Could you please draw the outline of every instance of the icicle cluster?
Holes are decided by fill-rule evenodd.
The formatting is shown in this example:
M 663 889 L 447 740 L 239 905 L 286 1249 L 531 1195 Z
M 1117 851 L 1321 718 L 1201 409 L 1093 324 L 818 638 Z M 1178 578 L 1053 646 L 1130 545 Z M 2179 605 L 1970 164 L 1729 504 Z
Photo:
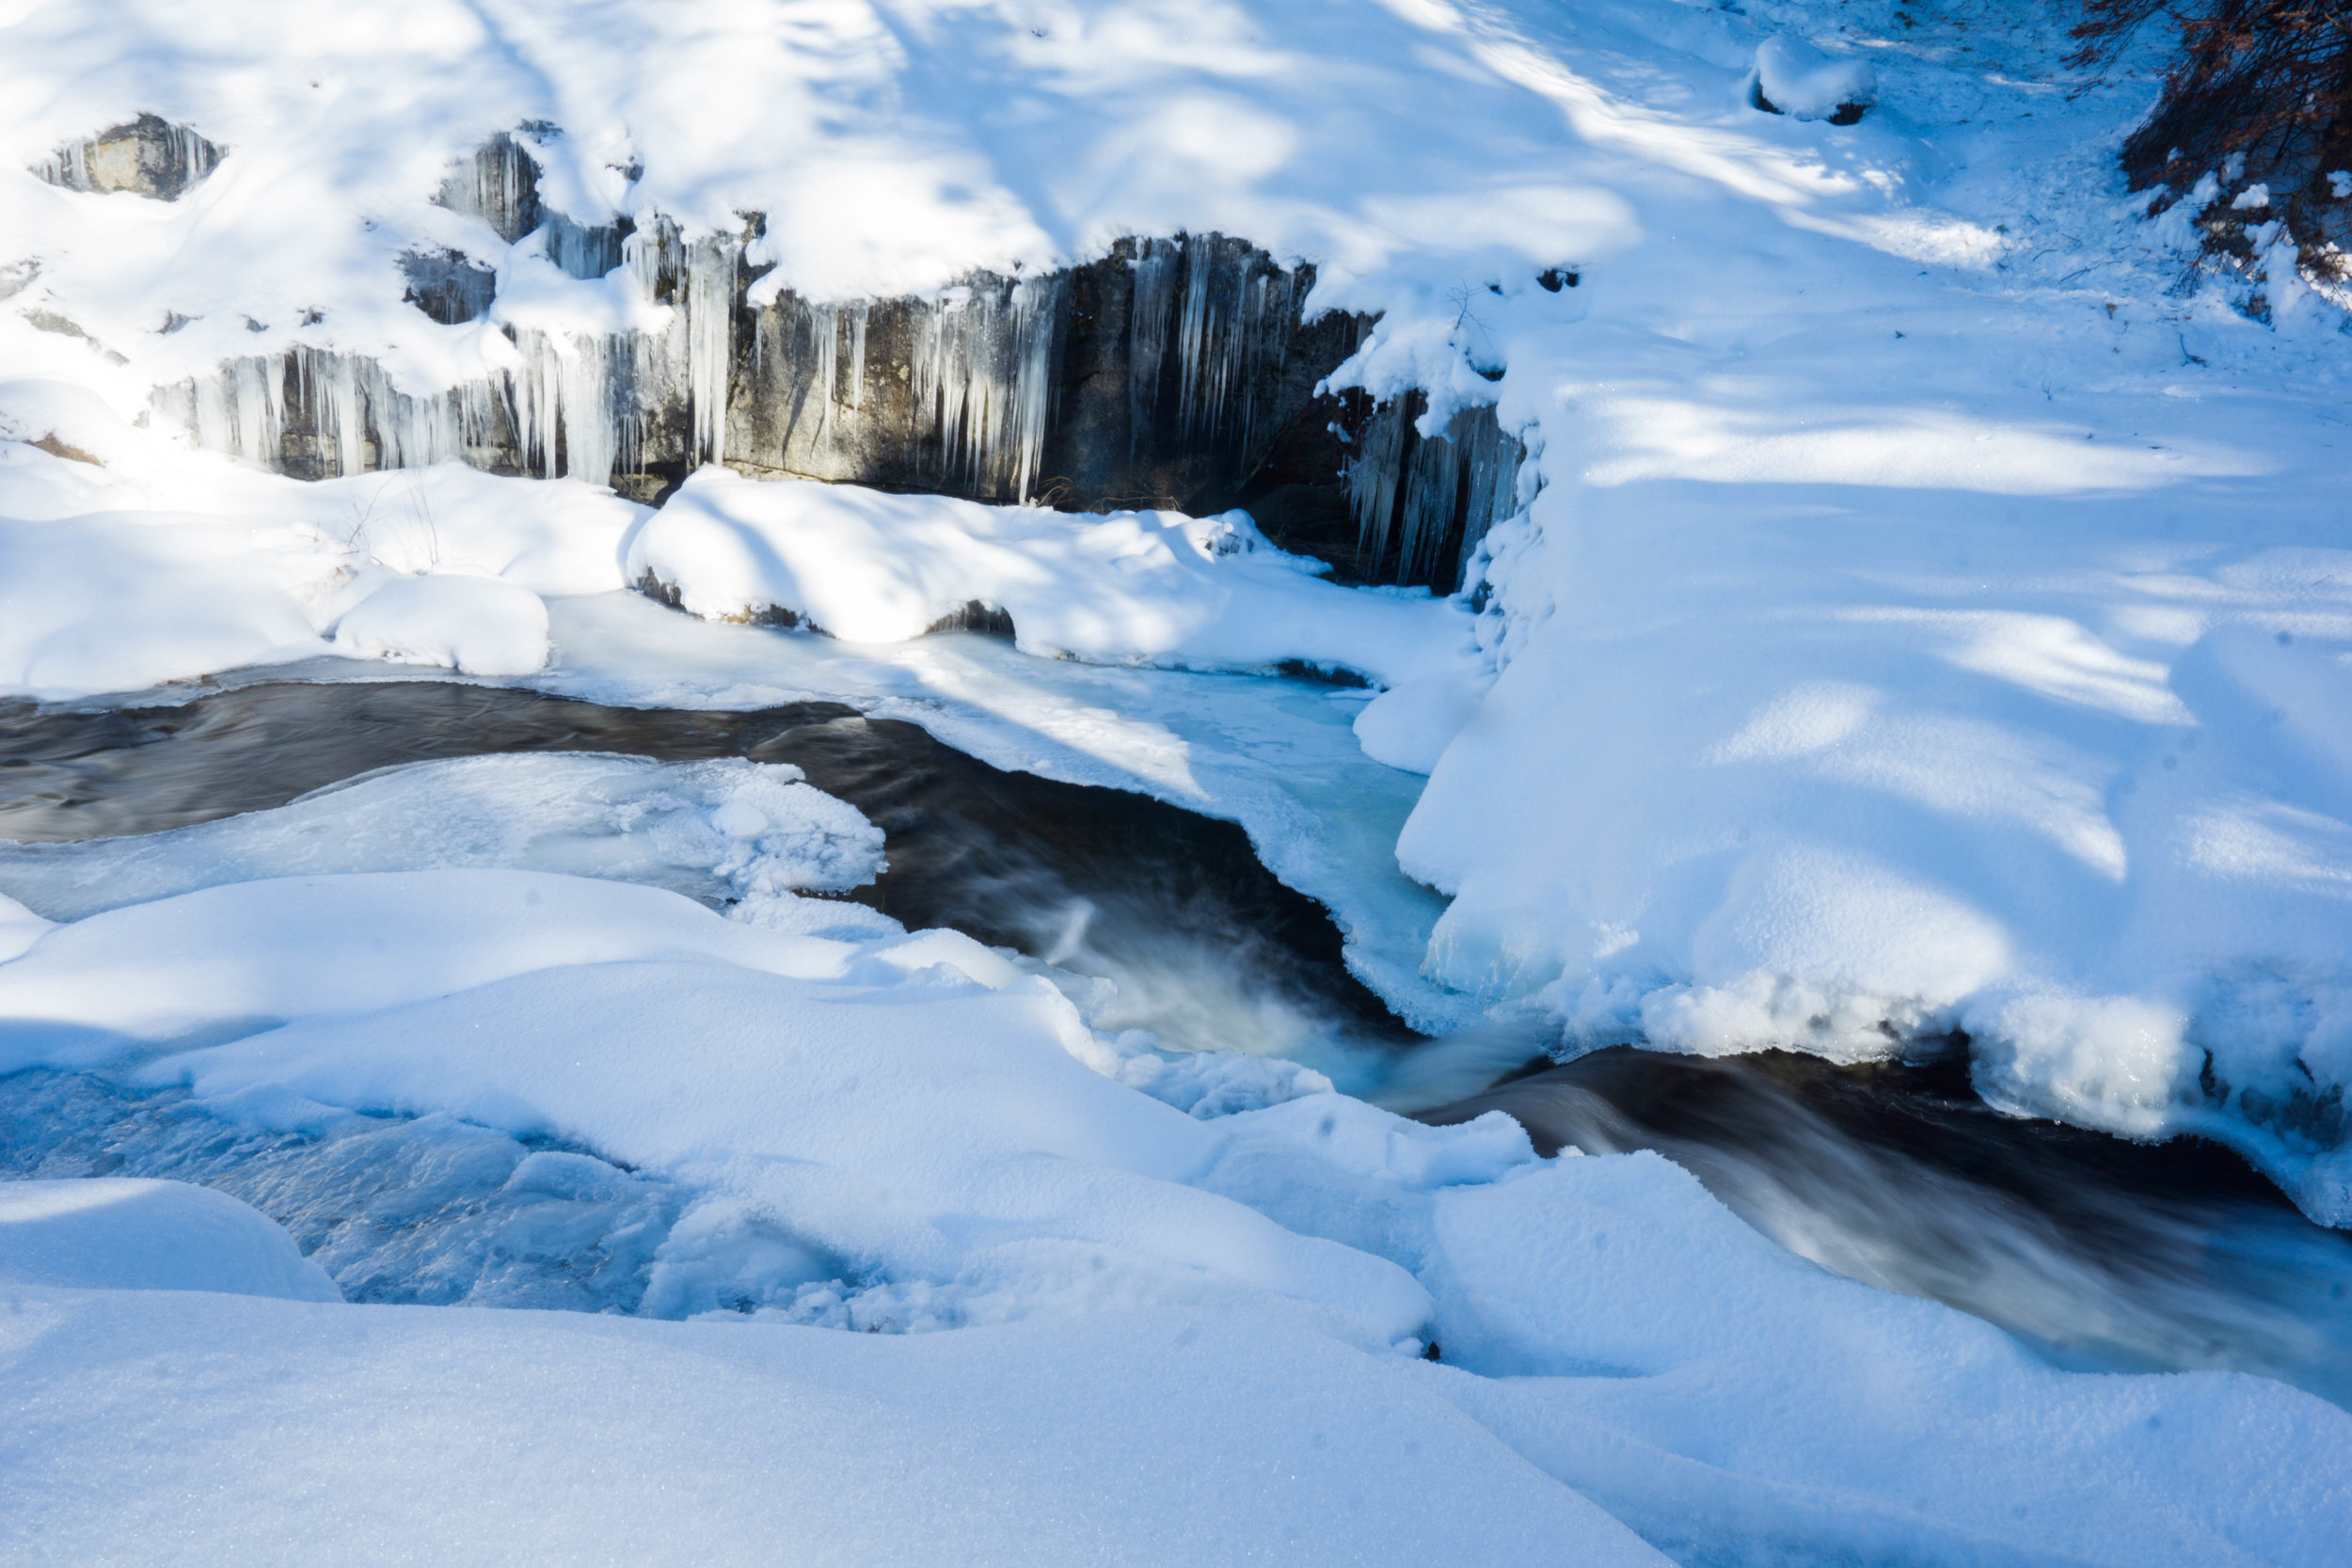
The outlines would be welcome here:
M 1459 583 L 1486 533 L 1518 510 L 1518 481 L 1526 451 L 1519 441 L 1501 428 L 1490 406 L 1465 409 L 1454 414 L 1442 436 L 1422 437 L 1414 430 L 1418 395 L 1377 406 L 1358 434 L 1346 474 L 1350 506 L 1359 529 L 1359 555 L 1367 576 L 1400 582 L 1432 582 L 1445 588 Z
M 1216 234 L 1130 242 L 1088 266 L 1023 277 L 978 275 L 932 295 L 817 304 L 787 292 L 756 309 L 746 306 L 741 235 L 688 236 L 660 216 L 589 229 L 541 203 L 532 146 L 501 135 L 453 169 L 438 198 L 509 235 L 536 234 L 553 260 L 581 277 L 617 272 L 653 307 L 654 328 L 608 336 L 507 327 L 513 354 L 477 383 L 440 392 L 406 393 L 373 361 L 311 346 L 242 358 L 159 396 L 199 445 L 310 478 L 457 459 L 499 472 L 619 484 L 643 495 L 706 463 L 1023 502 L 1162 504 L 1245 479 L 1347 347 L 1317 325 L 1312 369 L 1292 363 L 1311 271 L 1287 271 L 1247 243 Z M 474 319 L 482 268 L 453 250 L 404 258 L 412 302 L 437 320 Z M 1404 530 L 1416 542 L 1436 527 L 1413 514 Z M 1064 388 L 1082 388 L 1075 411 L 1062 407 Z
M 1129 335 L 1131 441 L 1139 444 L 1163 422 L 1161 405 L 1171 369 L 1176 397 L 1172 426 L 1178 439 L 1226 439 L 1242 451 L 1252 449 L 1259 434 L 1256 389 L 1262 373 L 1289 357 L 1309 276 L 1282 270 L 1247 242 L 1214 234 L 1141 241 L 1136 245 Z
M 994 487 L 1026 503 L 1039 475 L 1053 392 L 1053 351 L 1063 291 L 1062 277 L 1051 274 L 1004 286 L 988 283 L 948 291 L 921 313 L 913 372 L 915 405 L 930 411 L 943 471 L 973 487 Z
M 218 376 L 181 383 L 157 394 L 158 405 L 180 418 L 199 446 L 240 456 L 277 469 L 320 478 L 354 475 L 373 468 L 420 467 L 449 460 L 475 461 L 482 452 L 503 445 L 516 426 L 515 387 L 472 382 L 429 396 L 413 396 L 395 388 L 376 360 L 300 346 L 286 352 L 231 359 Z
M 168 122 L 152 114 L 142 114 L 135 120 L 107 129 L 88 140 L 68 144 L 30 168 L 35 175 L 49 183 L 80 192 L 105 193 L 127 191 L 157 199 L 174 199 L 206 177 L 217 165 L 224 151 L 188 126 Z

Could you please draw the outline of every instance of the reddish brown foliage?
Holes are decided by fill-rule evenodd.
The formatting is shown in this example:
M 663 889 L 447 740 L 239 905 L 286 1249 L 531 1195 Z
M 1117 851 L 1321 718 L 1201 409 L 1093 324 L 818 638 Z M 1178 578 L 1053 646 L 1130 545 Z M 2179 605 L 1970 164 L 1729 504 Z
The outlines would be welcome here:
M 2081 46 L 2068 63 L 2078 67 L 2106 64 L 2136 30 L 2166 10 L 2179 15 L 2183 44 L 2155 114 L 2126 144 L 2122 162 L 2136 188 L 2165 182 L 2180 189 L 2233 154 L 2244 154 L 2248 177 L 2299 190 L 2325 168 L 2345 166 L 2328 155 L 2344 153 L 2352 127 L 2352 0 L 2195 0 L 2178 10 L 2160 0 L 2085 0 L 2085 19 L 2073 32 Z

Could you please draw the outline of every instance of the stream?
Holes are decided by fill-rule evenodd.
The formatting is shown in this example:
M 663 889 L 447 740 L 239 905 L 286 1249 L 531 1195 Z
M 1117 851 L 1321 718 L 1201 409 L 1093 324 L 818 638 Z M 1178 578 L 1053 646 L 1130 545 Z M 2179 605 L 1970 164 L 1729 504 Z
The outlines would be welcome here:
M 815 786 L 853 804 L 886 834 L 888 870 L 850 895 L 914 928 L 947 925 L 1067 975 L 1102 982 L 1097 1027 L 1151 1030 L 1165 1050 L 1229 1049 L 1305 1059 L 1343 1054 L 1404 1063 L 1444 1052 L 1406 1027 L 1346 968 L 1340 931 L 1323 907 L 1273 877 L 1241 828 L 1142 795 L 992 768 L 911 723 L 821 701 L 735 712 L 627 707 L 447 680 L 238 686 L 177 704 L 104 710 L 0 704 L 0 839 L 49 845 L 162 832 L 273 807 L 382 768 L 484 753 L 588 752 L 682 762 L 737 757 L 798 766 Z M 1705 1060 L 1620 1048 L 1528 1069 L 1420 1116 L 1446 1123 L 1502 1109 L 1521 1122 L 1542 1153 L 1653 1148 L 1680 1163 L 1754 1227 L 1826 1269 L 1985 1317 L 2060 1366 L 2120 1370 L 2218 1368 L 2265 1372 L 2352 1405 L 2352 1237 L 2314 1226 L 2232 1152 L 2191 1138 L 2152 1148 L 1990 1110 L 1956 1058 L 1848 1068 L 1781 1053 Z M 581 1150 L 437 1117 L 339 1116 L 304 1128 L 239 1126 L 190 1102 L 185 1091 L 133 1092 L 96 1075 L 33 1070 L 0 1079 L 0 1176 L 158 1175 L 219 1185 L 279 1218 L 354 1299 L 638 1311 L 647 1266 L 687 1195 Z

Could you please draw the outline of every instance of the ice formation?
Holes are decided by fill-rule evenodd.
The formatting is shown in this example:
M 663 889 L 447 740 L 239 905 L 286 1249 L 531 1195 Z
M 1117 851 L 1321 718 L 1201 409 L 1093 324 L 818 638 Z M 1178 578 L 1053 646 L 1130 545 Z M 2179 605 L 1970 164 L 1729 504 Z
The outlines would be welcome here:
M 1474 405 L 1454 414 L 1441 434 L 1423 436 L 1417 431 L 1417 396 L 1382 403 L 1362 420 L 1345 472 L 1351 511 L 1357 523 L 1359 554 L 1369 576 L 1399 583 L 1436 582 L 1448 588 L 1472 581 L 1474 558 L 1487 534 L 1524 505 L 1518 487 L 1526 451 L 1518 440 L 1501 427 L 1492 405 Z
M 309 479 L 459 461 L 502 473 L 605 482 L 730 461 L 745 470 L 869 482 L 1009 501 L 1079 504 L 1212 482 L 1232 490 L 1264 455 L 1279 422 L 1298 417 L 1314 382 L 1361 333 L 1350 328 L 1310 363 L 1294 359 L 1312 268 L 1286 269 L 1246 242 L 1216 233 L 1122 242 L 1105 262 L 1013 277 L 980 272 L 945 290 L 891 299 L 812 300 L 787 290 L 755 297 L 740 239 L 725 232 L 691 237 L 659 214 L 584 226 L 543 200 L 535 141 L 501 132 L 451 172 L 437 203 L 483 222 L 524 266 L 539 257 L 580 282 L 618 275 L 643 325 L 610 330 L 507 320 L 478 372 L 438 390 L 408 390 L 379 359 L 301 344 L 236 359 L 156 393 L 156 406 L 198 445 Z M 499 318 L 495 268 L 459 249 L 403 253 L 409 300 L 445 325 Z M 1407 488 L 1406 539 L 1454 525 L 1454 473 L 1424 452 Z M 1517 444 L 1470 416 L 1471 545 L 1486 527 L 1493 452 Z M 1399 581 L 1436 569 L 1439 538 L 1399 558 Z M 1073 370 L 1080 359 L 1110 362 L 1123 391 L 1073 390 L 1100 378 Z M 1104 409 L 1070 407 L 1072 397 L 1111 399 Z M 1165 469 L 1189 461 L 1199 473 L 1171 482 Z M 739 351 L 738 321 L 748 314 L 748 351 Z

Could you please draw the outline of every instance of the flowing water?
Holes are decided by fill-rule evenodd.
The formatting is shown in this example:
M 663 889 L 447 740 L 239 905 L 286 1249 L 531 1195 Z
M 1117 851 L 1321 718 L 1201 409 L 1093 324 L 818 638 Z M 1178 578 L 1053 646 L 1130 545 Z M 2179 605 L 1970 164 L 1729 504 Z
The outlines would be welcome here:
M 685 761 L 729 757 L 793 764 L 885 831 L 889 870 L 855 895 L 913 927 L 945 925 L 1118 990 L 1097 1016 L 1103 1028 L 1147 1027 L 1170 1050 L 1227 1047 L 1287 1056 L 1331 1045 L 1386 1055 L 1408 1083 L 1417 1066 L 1526 1058 L 1525 1037 L 1421 1042 L 1344 970 L 1339 933 L 1324 911 L 1265 872 L 1240 829 L 1139 796 L 998 770 L 943 745 L 918 727 L 818 702 L 741 714 L 620 708 L 441 680 L 232 688 L 178 705 L 96 711 L 0 705 L 0 837 L 50 843 L 157 832 L 272 807 L 380 768 L 488 752 L 591 751 Z M 1522 1122 L 1541 1150 L 1654 1148 L 1683 1164 L 1746 1221 L 1800 1255 L 1854 1278 L 1948 1303 L 1997 1323 L 2061 1365 L 2122 1369 L 2223 1367 L 2265 1372 L 2352 1404 L 2352 1238 L 2313 1226 L 2232 1153 L 2191 1139 L 2151 1148 L 1990 1111 L 1955 1059 L 1850 1069 L 1780 1053 L 1711 1061 L 1620 1049 L 1524 1073 L 1421 1115 L 1442 1123 L 1500 1108 Z M 684 1196 L 578 1150 L 515 1140 L 446 1118 L 342 1117 L 294 1130 L 230 1126 L 176 1093 L 133 1094 L 88 1075 L 26 1071 L 0 1081 L 0 1174 L 166 1174 L 222 1186 L 282 1219 L 355 1298 L 637 1310 L 650 1260 Z

